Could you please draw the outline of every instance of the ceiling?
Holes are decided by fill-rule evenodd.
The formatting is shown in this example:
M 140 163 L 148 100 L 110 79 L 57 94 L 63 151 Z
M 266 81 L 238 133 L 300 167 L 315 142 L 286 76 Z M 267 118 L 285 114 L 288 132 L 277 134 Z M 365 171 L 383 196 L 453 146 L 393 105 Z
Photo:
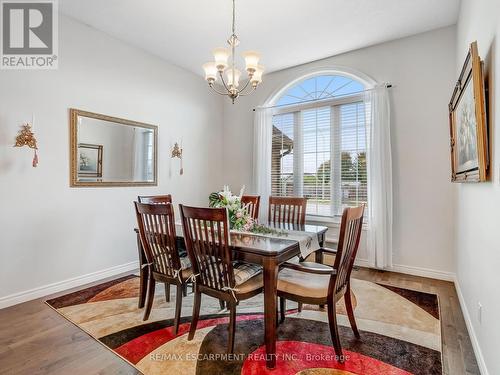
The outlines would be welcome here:
M 236 32 L 241 41 L 239 51 L 253 49 L 262 53 L 262 63 L 268 72 L 278 70 L 379 43 L 454 24 L 457 20 L 460 0 L 236 0 Z M 168 61 L 198 74 L 202 74 L 201 64 L 212 59 L 211 50 L 216 47 L 223 47 L 230 33 L 231 19 L 231 0 L 59 0 L 61 12 L 121 40 L 159 56 Z

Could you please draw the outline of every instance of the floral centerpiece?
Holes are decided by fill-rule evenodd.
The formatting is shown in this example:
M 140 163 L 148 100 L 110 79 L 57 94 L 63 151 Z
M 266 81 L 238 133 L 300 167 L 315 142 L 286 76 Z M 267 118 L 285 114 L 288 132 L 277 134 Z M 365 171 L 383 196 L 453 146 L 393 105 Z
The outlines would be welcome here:
M 285 231 L 267 227 L 267 226 L 260 224 L 255 220 L 252 217 L 249 212 L 248 205 L 244 205 L 241 200 L 244 192 L 245 186 L 241 188 L 239 195 L 234 195 L 226 184 L 222 191 L 211 193 L 209 197 L 209 206 L 213 208 L 227 208 L 230 226 L 230 229 L 264 235 L 273 235 L 284 236 L 288 235 Z
M 248 208 L 242 204 L 241 199 L 244 192 L 245 186 L 241 188 L 239 195 L 234 195 L 230 190 L 228 186 L 224 186 L 222 191 L 210 194 L 209 199 L 209 206 L 215 208 L 227 208 L 230 226 L 231 229 L 246 231 L 251 231 L 256 223 L 249 213 Z

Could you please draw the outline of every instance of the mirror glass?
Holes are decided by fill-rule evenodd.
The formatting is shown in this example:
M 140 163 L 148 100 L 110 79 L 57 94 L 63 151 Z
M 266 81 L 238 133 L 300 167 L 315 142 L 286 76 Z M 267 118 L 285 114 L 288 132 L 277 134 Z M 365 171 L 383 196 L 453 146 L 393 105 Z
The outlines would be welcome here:
M 71 110 L 72 158 L 72 186 L 148 185 L 156 185 L 156 154 L 157 126 L 76 110 Z

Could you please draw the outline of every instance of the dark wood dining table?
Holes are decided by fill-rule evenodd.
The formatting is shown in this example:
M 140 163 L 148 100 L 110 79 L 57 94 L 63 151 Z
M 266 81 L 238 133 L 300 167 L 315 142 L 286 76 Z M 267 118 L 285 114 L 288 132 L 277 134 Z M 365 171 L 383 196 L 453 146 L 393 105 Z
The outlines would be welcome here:
M 247 233 L 231 233 L 230 241 L 234 259 L 257 264 L 262 265 L 263 269 L 264 289 L 264 316 L 266 356 L 266 366 L 270 369 L 275 368 L 276 364 L 276 335 L 277 283 L 279 266 L 292 258 L 300 255 L 299 242 L 284 237 L 268 237 Z M 283 225 L 274 226 L 278 229 L 284 229 L 298 231 L 303 231 L 317 234 L 320 247 L 324 246 L 326 232 L 328 228 L 324 226 L 308 225 L 293 225 L 283 224 Z M 138 235 L 138 248 L 141 267 L 147 262 Z M 146 280 L 142 280 L 147 278 L 147 273 L 141 271 L 141 295 L 145 293 Z M 182 241 L 182 230 L 180 226 L 177 230 L 178 240 Z M 321 262 L 321 252 L 316 252 L 316 261 Z

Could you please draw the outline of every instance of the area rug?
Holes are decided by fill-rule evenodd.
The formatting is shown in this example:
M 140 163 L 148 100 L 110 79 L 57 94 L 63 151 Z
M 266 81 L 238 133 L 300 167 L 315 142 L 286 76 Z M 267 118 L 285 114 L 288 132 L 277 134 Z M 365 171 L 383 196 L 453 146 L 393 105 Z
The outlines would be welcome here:
M 292 374 L 309 375 L 442 374 L 441 347 L 441 330 L 437 295 L 352 279 L 352 285 L 356 317 L 361 336 L 359 340 L 354 337 L 341 300 L 337 306 L 340 335 L 346 359 L 344 364 L 337 363 L 333 349 L 325 310 L 318 307 L 305 305 L 300 313 L 293 302 L 288 302 L 286 321 L 278 326 L 277 365 L 275 370 L 266 370 L 265 357 L 262 295 L 240 303 L 238 310 L 234 355 L 226 355 L 228 311 L 221 311 L 217 300 L 203 295 L 202 312 L 195 337 L 192 341 L 187 341 L 193 298 L 192 293 L 184 298 L 181 323 L 178 335 L 173 334 L 173 318 L 175 306 L 174 290 L 169 303 L 165 302 L 164 290 L 158 285 L 152 312 L 149 321 L 142 321 L 143 309 L 138 308 L 139 278 L 131 275 L 47 301 L 48 305 L 146 375 L 155 374 L 268 374 L 285 375 Z

